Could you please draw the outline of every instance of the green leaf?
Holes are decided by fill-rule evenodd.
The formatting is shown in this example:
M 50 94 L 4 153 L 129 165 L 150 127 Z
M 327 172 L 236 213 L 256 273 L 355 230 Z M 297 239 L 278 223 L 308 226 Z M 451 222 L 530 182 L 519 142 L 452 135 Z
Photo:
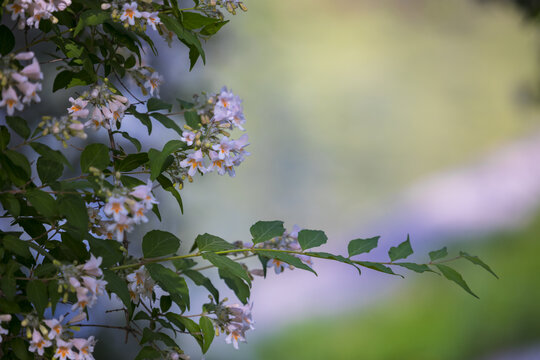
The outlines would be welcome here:
M 186 29 L 192 30 L 200 28 L 207 25 L 212 24 L 219 22 L 219 19 L 212 18 L 204 16 L 198 13 L 190 12 L 182 12 L 182 23 Z
M 196 285 L 200 286 L 204 286 L 213 296 L 216 301 L 219 302 L 219 292 L 214 286 L 211 281 L 207 277 L 203 276 L 200 272 L 193 270 L 192 270 L 187 269 L 182 271 L 182 273 L 193 281 Z
M 220 277 L 224 280 L 226 284 L 230 289 L 234 291 L 234 292 L 238 298 L 243 304 L 247 304 L 250 294 L 250 289 L 248 285 L 241 279 L 231 273 L 225 269 L 219 269 L 218 272 Z
M 409 235 L 408 234 L 407 239 L 407 240 L 403 242 L 396 247 L 391 247 L 388 253 L 389 256 L 392 262 L 400 259 L 404 259 L 411 255 L 413 252 L 412 248 L 411 248 Z
M 164 333 L 159 332 L 155 332 L 151 330 L 148 328 L 144 328 L 143 331 L 143 335 L 141 339 L 140 344 L 143 344 L 150 341 L 161 341 L 166 345 L 169 347 L 177 347 L 177 345 L 175 341 L 167 335 Z
M 445 265 L 439 264 L 434 265 L 436 266 L 447 279 L 456 283 L 457 284 L 470 294 L 475 297 L 478 298 L 478 296 L 474 294 L 460 274 L 452 268 Z
M 380 236 L 375 237 L 366 239 L 355 239 L 350 241 L 348 245 L 348 251 L 349 257 L 360 254 L 365 253 L 369 253 L 373 249 L 377 247 Z
M 418 273 L 429 272 L 434 272 L 434 271 L 430 269 L 428 265 L 424 264 L 419 264 L 407 262 L 402 262 L 400 263 L 394 263 L 394 264 L 416 272 Z
M 89 167 L 94 167 L 100 170 L 104 170 L 109 164 L 110 160 L 109 152 L 109 148 L 105 145 L 100 143 L 96 143 L 86 146 L 82 153 L 80 160 L 81 170 L 85 173 L 89 171 Z
M 160 299 L 160 308 L 163 313 L 167 312 L 170 308 L 172 304 L 172 300 L 170 296 L 166 295 L 162 295 Z
M 26 242 L 19 239 L 12 235 L 5 235 L 2 240 L 2 244 L 4 248 L 13 253 L 20 256 L 27 258 L 31 258 L 32 256 L 29 250 L 29 246 Z
M 55 181 L 62 176 L 64 168 L 63 164 L 47 158 L 43 157 L 39 157 L 36 166 L 38 174 L 42 184 L 46 184 L 51 183 Z
M 109 294 L 113 293 L 117 295 L 126 307 L 126 308 L 130 309 L 131 305 L 131 300 L 129 290 L 126 281 L 120 277 L 114 272 L 110 270 L 104 269 L 103 274 L 104 278 L 107 283 L 106 288 Z
M 476 265 L 478 265 L 482 267 L 491 274 L 498 279 L 500 279 L 499 278 L 489 266 L 481 260 L 480 260 L 478 256 L 473 256 L 461 251 L 460 255 L 472 263 Z
M 76 86 L 83 86 L 93 84 L 94 78 L 85 71 L 73 72 L 68 70 L 64 70 L 57 75 L 53 83 L 53 92 L 56 92 L 57 90 L 65 88 L 66 89 Z
M 208 317 L 202 316 L 199 321 L 199 327 L 200 327 L 203 334 L 203 343 L 202 350 L 203 354 L 207 352 L 213 340 L 215 335 L 215 331 L 213 323 Z
M 149 114 L 157 120 L 164 126 L 167 128 L 175 130 L 181 137 L 183 131 L 178 125 L 175 121 L 163 114 L 154 112 L 154 113 Z
M 123 172 L 131 171 L 141 166 L 149 161 L 148 155 L 145 151 L 141 153 L 131 154 L 128 155 L 117 163 L 117 170 Z
M 251 280 L 247 272 L 243 266 L 227 257 L 227 256 L 218 255 L 214 253 L 210 252 L 202 253 L 202 257 L 210 262 L 219 269 L 223 269 L 227 271 L 231 274 L 237 277 L 242 279 L 251 285 Z
M 448 255 L 448 252 L 446 247 L 442 247 L 444 248 L 435 251 L 429 252 L 429 256 L 431 260 L 432 261 L 433 261 L 444 258 L 445 257 Z
M 317 230 L 301 230 L 298 235 L 298 241 L 303 250 L 312 248 L 317 247 L 327 242 L 327 237 L 323 231 Z
M 33 304 L 39 316 L 42 316 L 44 311 L 46 308 L 49 300 L 48 295 L 47 287 L 44 281 L 37 280 L 33 280 L 28 282 L 26 289 L 27 296 L 29 301 Z
M 149 346 L 144 346 L 139 352 L 135 359 L 135 360 L 154 359 L 158 358 L 162 358 L 162 356 L 160 352 Z
M 283 221 L 259 221 L 250 227 L 250 232 L 253 238 L 253 243 L 255 244 L 263 242 L 271 239 L 275 237 L 283 236 L 285 229 L 283 225 Z
M 105 11 L 97 10 L 88 10 L 83 13 L 80 17 L 80 19 L 75 28 L 73 35 L 74 37 L 78 35 L 82 30 L 88 27 L 97 25 L 102 24 L 111 18 L 110 12 Z
M 366 261 L 354 261 L 354 263 L 359 265 L 370 269 L 388 274 L 395 275 L 402 277 L 404 276 L 397 274 L 390 268 L 379 263 L 372 262 Z
M 359 267 L 351 260 L 340 255 L 336 255 L 324 252 L 307 252 L 304 254 L 309 255 L 311 254 L 317 256 L 315 257 L 320 257 L 325 259 L 329 259 L 341 262 L 350 265 L 354 266 L 358 271 L 360 276 L 361 275 L 361 271 Z
M 174 235 L 168 232 L 159 230 L 152 230 L 144 235 L 143 239 L 142 244 L 143 253 L 145 258 L 152 258 L 164 256 L 168 255 L 173 254 L 177 251 L 180 245 L 180 240 Z
M 22 179 L 30 179 L 31 175 L 31 169 L 30 164 L 26 156 L 21 153 L 12 150 L 8 150 L 4 152 L 4 153 L 12 163 L 14 165 L 19 169 L 23 171 L 24 174 L 17 175 Z
M 201 329 L 198 324 L 189 318 L 170 312 L 165 314 L 167 319 L 178 327 L 183 330 L 187 330 L 197 341 L 202 349 L 203 345 L 203 338 L 201 334 Z
M 179 276 L 173 271 L 160 264 L 153 263 L 146 266 L 152 278 L 162 289 L 168 292 L 174 302 L 179 306 L 182 311 L 190 308 L 189 290 L 184 278 Z
M 198 115 L 196 111 L 187 111 L 185 112 L 184 113 L 184 118 L 186 122 L 187 125 L 194 129 L 196 129 L 200 128 L 201 124 L 201 120 L 200 115 Z
M 150 149 L 148 153 L 151 172 L 151 180 L 155 180 L 161 173 L 164 169 L 167 158 L 170 154 L 178 150 L 186 147 L 185 143 L 179 140 L 171 140 L 165 144 L 162 151 L 160 152 L 154 149 Z
M 139 120 L 143 125 L 147 127 L 148 135 L 150 135 L 152 130 L 152 122 L 148 114 L 138 112 L 133 104 L 129 109 L 129 112 Z
M 12 194 L 7 193 L 5 194 L 0 194 L 0 201 L 5 210 L 6 210 L 12 215 L 16 217 L 20 216 L 20 211 L 21 207 L 19 202 L 17 198 Z
M 0 55 L 4 56 L 10 53 L 13 49 L 15 45 L 15 38 L 13 34 L 10 29 L 6 26 L 4 25 L 0 25 Z
M 147 102 L 147 108 L 148 112 L 156 111 L 161 110 L 166 110 L 170 112 L 172 108 L 172 104 L 167 103 L 157 98 L 150 98 Z M 153 116 L 155 114 L 149 114 Z
M 61 214 L 66 217 L 68 226 L 76 230 L 79 234 L 83 234 L 87 232 L 89 220 L 88 215 L 86 204 L 84 200 L 80 196 L 74 195 L 64 195 L 58 199 L 58 209 Z
M 70 163 L 60 151 L 51 149 L 50 147 L 44 144 L 36 142 L 32 142 L 30 145 L 33 149 L 35 151 L 43 157 L 56 162 L 65 164 L 66 165 L 70 166 Z
M 129 135 L 129 133 L 122 131 L 118 132 L 126 139 L 130 141 L 135 147 L 137 151 L 141 151 L 142 146 L 139 140 Z
M 28 349 L 28 344 L 21 338 L 16 338 L 12 340 L 11 340 L 9 344 L 10 344 L 13 350 L 13 352 L 17 357 L 17 359 L 24 360 L 31 360 L 35 359 L 35 357 Z
M 52 217 L 57 214 L 56 209 L 56 202 L 54 198 L 46 192 L 36 189 L 31 189 L 26 192 L 26 198 L 35 209 L 41 214 L 46 217 Z
M 195 242 L 200 251 L 213 251 L 211 252 L 230 250 L 235 248 L 233 244 L 229 243 L 221 238 L 207 233 L 197 236 Z
M 102 267 L 110 267 L 122 261 L 124 256 L 122 251 L 120 249 L 121 244 L 117 241 L 113 240 L 108 240 L 95 238 L 87 235 L 87 239 L 92 253 L 95 257 L 102 257 Z
M 171 31 L 177 35 L 178 39 L 190 48 L 190 70 L 192 69 L 200 55 L 204 64 L 205 60 L 205 54 L 201 44 L 199 40 L 195 34 L 183 27 L 181 23 L 176 19 L 172 17 L 168 16 L 164 14 L 160 14 L 160 19 L 167 29 Z
M 199 32 L 201 35 L 210 36 L 216 34 L 223 26 L 229 22 L 229 20 L 225 20 L 227 21 L 220 21 L 206 26 Z
M 28 139 L 31 134 L 31 131 L 27 124 L 26 120 L 18 116 L 6 116 L 6 121 L 10 128 L 12 129 L 20 136 L 24 139 Z
M 159 182 L 163 189 L 164 190 L 171 193 L 176 200 L 180 208 L 181 213 L 183 214 L 184 210 L 183 209 L 183 204 L 182 199 L 179 192 L 174 186 L 172 182 L 165 176 L 163 175 L 159 175 L 156 180 Z
M 2 150 L 6 149 L 9 144 L 11 136 L 9 130 L 4 126 L 0 126 L 0 150 Z
M 289 254 L 285 253 L 276 252 L 270 251 L 257 251 L 257 253 L 268 258 L 276 259 L 298 268 L 309 271 L 317 275 L 317 273 L 310 267 L 306 264 L 302 262 L 299 258 Z

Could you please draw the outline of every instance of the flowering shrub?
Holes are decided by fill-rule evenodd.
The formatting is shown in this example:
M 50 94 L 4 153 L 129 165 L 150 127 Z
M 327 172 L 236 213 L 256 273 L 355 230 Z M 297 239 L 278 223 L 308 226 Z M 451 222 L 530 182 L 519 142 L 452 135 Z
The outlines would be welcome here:
M 481 260 L 465 253 L 448 260 L 446 248 L 429 253 L 430 262 L 420 264 L 402 261 L 413 253 L 409 239 L 388 251 L 390 261 L 374 262 L 356 258 L 378 246 L 378 237 L 351 240 L 345 256 L 312 250 L 328 242 L 324 231 L 295 228 L 288 232 L 281 221 L 259 221 L 250 228 L 252 239 L 246 243 L 231 243 L 207 233 L 198 236 L 188 254 L 178 254 L 180 241 L 174 234 L 155 229 L 142 237 L 142 259 L 132 255 L 130 243 L 140 244 L 127 234 L 154 215 L 160 221 L 159 201 L 152 192 L 159 187 L 172 195 L 184 211 L 180 192 L 186 183 L 205 173 L 234 176 L 237 167 L 249 156 L 247 133 L 233 140 L 233 131 L 245 131 L 246 120 L 240 98 L 224 86 L 219 92 L 195 95 L 192 101 L 177 99 L 178 109 L 173 112 L 173 104 L 159 98 L 159 88 L 165 79 L 142 60 L 142 54 L 158 52 L 149 33 L 156 33 L 172 46 L 175 37 L 189 49 L 190 69 L 205 54 L 201 44 L 228 22 L 223 14 L 247 9 L 239 0 L 195 0 L 191 8 L 180 8 L 176 0 L 103 1 L 99 0 L 5 0 L 0 11 L 4 23 L 0 25 L 0 109 L 5 113 L 0 128 L 0 199 L 4 224 L 0 234 L 0 354 L 3 359 L 92 359 L 97 339 L 78 336 L 81 326 L 116 328 L 135 338 L 142 345 L 136 359 L 189 359 L 174 339 L 181 334 L 190 334 L 206 353 L 216 335 L 222 334 L 236 349 L 254 327 L 249 299 L 253 276 L 265 276 L 269 267 L 277 274 L 297 268 L 313 272 L 311 258 L 341 262 L 358 270 L 369 269 L 396 276 L 396 268 L 420 272 L 438 272 L 474 295 L 459 273 L 444 263 L 463 258 L 492 272 Z M 65 110 L 59 118 L 45 114 L 36 121 L 25 118 L 23 110 L 40 101 L 43 77 L 41 64 L 54 62 L 57 68 L 52 90 L 65 92 Z M 176 132 L 178 136 L 159 149 L 142 150 L 141 142 L 122 123 L 126 116 L 137 118 L 150 134 L 156 122 Z M 100 296 L 118 297 L 127 322 L 122 326 L 86 323 Z M 81 151 L 79 164 L 71 164 L 62 152 L 74 138 L 87 139 L 88 132 L 106 133 L 108 142 L 87 143 Z M 202 271 L 215 267 L 221 279 L 236 295 L 241 304 L 222 299 L 217 288 Z M 209 302 L 193 314 L 187 279 L 209 291 Z M 43 42 L 55 46 L 55 52 L 36 53 L 35 47 Z M 130 78 L 143 95 L 141 100 L 123 82 Z M 128 151 L 116 141 L 121 137 L 132 143 L 134 151 Z M 38 141 L 46 137 L 57 140 L 57 148 Z M 66 166 L 79 173 L 74 177 L 64 177 Z M 259 260 L 256 266 L 240 262 L 253 256 Z M 182 114 L 185 124 L 181 127 L 174 117 Z M 199 268 L 196 259 L 207 263 Z

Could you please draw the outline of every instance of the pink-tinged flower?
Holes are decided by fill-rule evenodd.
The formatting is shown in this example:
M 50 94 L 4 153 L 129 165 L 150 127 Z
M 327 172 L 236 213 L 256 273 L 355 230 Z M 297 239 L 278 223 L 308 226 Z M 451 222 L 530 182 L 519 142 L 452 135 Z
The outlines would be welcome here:
M 229 344 L 233 344 L 234 348 L 238 350 L 238 342 L 241 341 L 246 342 L 246 340 L 242 331 L 236 327 L 232 325 L 228 327 L 228 335 L 226 338 L 226 343 Z
M 105 293 L 105 287 L 107 283 L 106 281 L 97 279 L 93 277 L 85 276 L 82 277 L 82 278 L 84 286 L 94 294 L 94 297 L 101 295 Z
M 234 147 L 234 142 L 230 141 L 228 137 L 223 137 L 220 142 L 220 144 L 217 144 L 212 147 L 212 149 L 217 151 L 220 159 L 224 159 L 229 156 L 230 151 L 235 148 Z
M 6 8 L 12 13 L 11 18 L 15 22 L 18 18 L 22 21 L 26 20 L 25 19 L 25 10 L 28 6 L 28 4 L 23 1 L 19 0 L 15 0 L 12 4 L 7 5 Z
M 184 160 L 180 162 L 180 166 L 189 168 L 188 173 L 190 176 L 194 176 L 198 169 L 203 173 L 207 172 L 206 171 L 205 167 L 203 165 L 203 155 L 201 150 L 197 150 L 197 151 L 191 154 Z
M 94 348 L 96 341 L 94 337 L 95 336 L 91 336 L 87 339 L 81 338 L 74 338 L 72 341 L 73 345 L 78 349 L 78 355 L 77 360 L 94 360 L 93 354 Z
M 151 12 L 153 13 L 147 12 L 142 12 L 141 14 L 144 19 L 146 19 L 147 23 L 155 30 L 157 30 L 157 28 L 156 26 L 161 23 L 161 22 L 158 16 L 158 12 Z
M 99 277 L 103 275 L 102 271 L 100 268 L 100 266 L 102 262 L 102 258 L 101 256 L 96 258 L 92 253 L 91 256 L 89 260 L 84 264 L 82 268 L 86 273 L 87 274 L 95 277 Z
M 146 223 L 147 221 L 148 223 L 148 219 L 145 214 L 146 210 L 147 210 L 143 203 L 135 202 L 131 207 L 131 213 L 133 217 L 133 220 L 135 224 L 139 224 L 142 222 Z
M 101 127 L 103 127 L 107 129 L 110 129 L 109 121 L 104 116 L 100 108 L 96 106 L 93 110 L 91 116 L 90 120 L 88 120 L 85 124 L 86 127 L 91 126 L 96 130 L 97 130 Z
M 122 242 L 124 238 L 124 234 L 127 232 L 131 232 L 132 228 L 133 230 L 132 224 L 132 220 L 128 217 L 125 215 L 121 215 L 117 221 L 107 226 L 107 231 L 114 233 L 117 241 Z
M 43 73 L 41 72 L 39 63 L 35 57 L 34 57 L 31 64 L 23 68 L 20 72 L 23 75 L 30 79 L 35 81 L 42 80 L 43 78 Z
M 102 107 L 102 110 L 105 117 L 116 122 L 120 122 L 124 116 L 124 113 L 127 108 L 127 106 L 117 100 L 115 100 L 108 102 L 108 107 Z
M 96 300 L 90 293 L 89 295 L 89 290 L 85 287 L 78 287 L 77 289 L 76 287 L 77 302 L 72 306 L 71 310 L 73 311 L 77 309 L 83 310 L 87 307 L 91 307 L 95 302 Z
M 87 107 L 88 101 L 86 101 L 81 98 L 74 99 L 70 96 L 69 100 L 72 104 L 72 106 L 68 108 L 68 113 L 70 113 L 71 114 L 73 118 L 86 118 L 89 114 L 89 110 L 85 108 Z
M 163 77 L 156 72 L 153 72 L 152 74 L 147 80 L 144 85 L 149 91 L 150 95 L 154 97 L 154 92 L 156 97 L 159 97 L 159 87 L 163 82 Z
M 235 170 L 233 161 L 229 158 L 227 158 L 226 160 L 225 158 L 224 168 L 226 172 L 227 173 L 228 173 L 230 177 L 235 177 Z
M 107 216 L 112 217 L 117 222 L 122 215 L 128 215 L 128 211 L 125 205 L 126 198 L 122 196 L 118 197 L 119 196 L 111 196 L 107 201 L 107 203 L 104 208 L 104 212 Z
M 70 359 L 75 360 L 77 355 L 74 351 L 72 351 L 73 344 L 71 342 L 66 342 L 58 338 L 56 342 L 57 348 L 53 357 L 53 359 L 58 359 L 63 360 Z
M 276 274 L 279 274 L 285 270 L 285 268 L 293 269 L 292 268 L 289 264 L 277 259 L 271 259 L 268 263 L 268 267 L 274 267 L 274 270 Z
M 248 136 L 247 134 L 243 134 L 241 137 L 234 141 L 232 141 L 232 145 L 234 150 L 240 152 L 245 152 L 245 150 L 244 148 L 249 145 L 248 140 Z
M 22 60 L 26 61 L 28 60 L 32 60 L 35 56 L 34 52 L 30 51 L 28 52 L 22 52 L 16 55 L 15 58 L 17 60 Z
M 50 328 L 50 330 L 48 334 L 48 338 L 51 339 L 60 338 L 61 335 L 63 330 L 63 325 L 62 327 L 61 321 L 63 320 L 63 316 L 61 316 L 59 320 L 54 318 L 49 320 L 44 320 L 45 324 Z
M 243 131 L 245 131 L 245 129 L 242 125 L 246 122 L 246 120 L 243 113 L 241 112 L 239 112 L 232 116 L 231 122 L 233 126 L 237 127 L 238 128 Z
M 13 80 L 18 83 L 17 86 L 18 86 L 23 83 L 25 83 L 29 81 L 27 77 L 17 72 L 14 72 L 10 75 L 12 79 Z
M 225 161 L 224 159 L 220 159 L 217 152 L 213 151 L 209 151 L 209 154 L 211 162 L 209 167 L 207 169 L 208 172 L 212 171 L 217 169 L 218 174 L 220 175 L 224 175 L 226 171 L 225 168 Z
M 38 355 L 43 356 L 45 349 L 46 348 L 52 345 L 52 343 L 48 340 L 43 338 L 40 332 L 35 329 L 34 329 L 32 333 L 32 338 L 30 342 L 29 351 L 32 352 L 37 352 Z
M 127 3 L 123 5 L 122 12 L 120 19 L 122 21 L 127 20 L 130 26 L 131 25 L 135 25 L 135 18 L 139 18 L 141 17 L 141 13 L 137 10 L 137 5 L 136 1 L 131 3 Z
M 3 90 L 2 93 L 2 101 L 0 101 L 0 107 L 5 106 L 6 106 L 8 115 L 11 116 L 14 114 L 14 109 L 21 111 L 24 107 L 24 106 L 20 101 L 18 96 L 14 89 L 11 87 L 8 88 Z
M 26 81 L 28 82 L 20 82 L 17 84 L 17 88 L 22 92 L 24 96 L 22 100 L 23 103 L 27 104 L 31 102 L 32 100 L 36 103 L 42 101 L 37 93 L 39 91 L 41 91 L 42 87 L 40 83 L 33 83 Z
M 180 140 L 186 142 L 188 146 L 191 146 L 195 140 L 196 136 L 193 132 L 187 131 L 183 131 L 182 134 L 182 138 L 181 136 Z
M 146 269 L 142 266 L 134 272 L 127 275 L 126 280 L 129 282 L 128 287 L 130 294 L 131 299 L 135 302 L 138 302 L 139 296 L 143 296 L 145 298 L 151 298 L 155 286 L 155 282 L 151 279 Z
M 152 209 L 153 205 L 159 203 L 151 193 L 152 189 L 152 183 L 149 179 L 146 185 L 139 185 L 134 188 L 130 193 L 130 195 L 141 200 L 143 204 L 147 210 Z
M 236 304 L 231 305 L 227 305 L 227 307 L 233 317 L 231 321 L 240 325 L 244 331 L 247 330 L 255 330 L 254 325 L 253 327 L 254 322 L 252 318 L 252 310 L 253 304 L 242 305 Z

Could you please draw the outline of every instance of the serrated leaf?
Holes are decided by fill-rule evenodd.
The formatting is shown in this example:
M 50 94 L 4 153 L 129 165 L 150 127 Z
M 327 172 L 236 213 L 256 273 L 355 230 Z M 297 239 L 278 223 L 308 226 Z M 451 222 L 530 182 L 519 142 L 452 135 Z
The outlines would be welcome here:
M 314 248 L 326 243 L 328 238 L 323 231 L 317 230 L 301 230 L 298 234 L 298 241 L 303 250 Z
M 109 149 L 106 145 L 99 143 L 95 143 L 87 146 L 82 152 L 80 160 L 81 170 L 85 173 L 89 171 L 89 167 L 94 167 L 100 170 L 104 170 L 108 166 L 110 162 Z
M 182 311 L 190 308 L 189 290 L 184 278 L 178 275 L 173 271 L 160 264 L 154 263 L 146 265 L 146 266 L 153 280 L 164 290 L 168 292 L 174 302 L 179 306 Z
M 349 257 L 364 253 L 369 253 L 373 249 L 377 247 L 380 236 L 375 237 L 366 239 L 355 239 L 350 241 L 348 245 L 348 251 Z
M 403 242 L 396 247 L 391 247 L 389 251 L 388 250 L 388 254 L 392 262 L 400 259 L 404 259 L 411 255 L 413 252 L 412 248 L 410 244 L 410 239 L 408 234 L 407 239 L 407 240 Z
M 204 252 L 205 251 L 210 251 L 214 252 L 221 251 L 230 250 L 235 248 L 233 244 L 229 243 L 221 238 L 207 233 L 197 236 L 195 242 L 200 251 Z
M 500 279 L 499 278 L 489 266 L 481 260 L 480 260 L 478 256 L 473 256 L 468 254 L 468 253 L 462 251 L 461 250 L 460 255 L 472 263 L 476 265 L 478 265 L 482 267 L 491 274 L 498 279 Z
M 477 298 L 479 297 L 475 294 L 474 294 L 460 274 L 457 271 L 450 267 L 445 265 L 439 264 L 434 265 L 436 266 L 447 279 L 456 283 L 457 284 L 470 294 L 475 297 Z
M 251 280 L 246 270 L 238 263 L 230 259 L 226 256 L 218 255 L 211 252 L 202 253 L 202 257 L 210 262 L 215 266 L 220 269 L 224 269 L 231 274 L 246 281 L 251 286 Z
M 207 352 L 213 340 L 215 335 L 215 331 L 213 323 L 208 317 L 202 316 L 199 321 L 199 326 L 202 332 L 203 336 L 203 343 L 202 350 L 203 354 Z
M 429 252 L 429 256 L 431 260 L 432 261 L 433 261 L 444 258 L 445 257 L 448 255 L 448 252 L 446 247 L 442 247 L 444 248 L 435 251 Z
M 317 273 L 309 266 L 301 261 L 298 257 L 285 253 L 266 251 L 257 251 L 257 253 L 268 258 L 275 259 L 284 262 L 297 268 L 309 271 L 317 275 Z
M 283 221 L 259 221 L 250 227 L 250 232 L 253 238 L 253 243 L 255 244 L 263 242 L 271 239 L 275 237 L 283 236 L 285 229 L 283 225 Z
M 152 258 L 164 256 L 168 255 L 173 254 L 177 251 L 180 245 L 180 240 L 174 235 L 168 232 L 159 230 L 152 230 L 145 234 L 143 238 L 142 245 L 143 253 L 145 258 Z

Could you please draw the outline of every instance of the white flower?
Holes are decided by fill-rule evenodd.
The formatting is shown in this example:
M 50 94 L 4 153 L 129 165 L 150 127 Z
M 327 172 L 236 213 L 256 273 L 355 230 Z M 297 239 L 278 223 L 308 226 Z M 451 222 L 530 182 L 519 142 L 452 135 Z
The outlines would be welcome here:
M 11 317 L 12 318 L 10 314 L 2 314 L 4 315 L 0 315 L 0 322 L 7 322 L 11 321 Z M 0 344 L 2 341 L 2 335 L 6 335 L 10 332 L 6 329 L 4 329 L 1 325 L 0 328 Z
M 246 340 L 241 330 L 236 327 L 232 325 L 230 325 L 227 330 L 228 332 L 228 336 L 226 337 L 226 341 L 227 345 L 232 343 L 235 349 L 238 349 L 238 342 L 241 341 L 245 342 Z
M 228 91 L 226 87 L 223 87 L 219 95 L 217 96 L 218 100 L 215 105 L 214 110 L 214 120 L 218 122 L 221 121 L 228 121 L 234 123 L 235 116 L 241 118 L 237 123 L 242 124 L 243 114 L 243 109 L 241 103 L 241 99 L 230 91 Z
M 23 11 L 27 8 L 28 4 L 24 1 L 19 0 L 15 0 L 12 4 L 7 5 L 6 7 L 12 14 L 11 18 L 14 22 L 18 19 L 24 21 L 25 17 L 25 11 Z
M 99 277 L 103 275 L 102 271 L 100 268 L 100 266 L 102 262 L 102 257 L 100 257 L 96 258 L 92 253 L 91 256 L 89 260 L 84 264 L 83 269 L 86 273 L 95 277 Z
M 89 290 L 93 292 L 94 298 L 105 293 L 105 286 L 107 283 L 106 281 L 97 279 L 93 277 L 85 276 L 82 277 L 82 278 L 84 286 Z
M 32 338 L 30 342 L 29 351 L 32 352 L 37 352 L 39 356 L 43 356 L 46 347 L 48 347 L 52 345 L 52 343 L 48 340 L 43 338 L 40 332 L 35 329 L 34 329 L 32 333 Z
M 22 110 L 24 106 L 20 101 L 18 96 L 14 89 L 11 87 L 8 88 L 3 90 L 2 93 L 2 101 L 0 101 L 0 107 L 5 106 L 6 106 L 8 115 L 11 116 L 14 114 L 15 109 L 20 111 Z
M 123 241 L 125 232 L 129 232 L 133 229 L 132 226 L 132 219 L 131 219 L 125 215 L 121 215 L 117 221 L 107 226 L 107 231 L 115 234 L 116 238 L 117 241 L 121 242 Z
M 220 142 L 220 144 L 217 144 L 212 147 L 212 149 L 218 151 L 218 155 L 220 159 L 224 159 L 229 156 L 230 151 L 235 148 L 234 147 L 234 143 L 233 141 L 229 141 L 229 137 L 223 137 Z
M 180 162 L 180 166 L 183 167 L 188 167 L 188 173 L 190 176 L 194 176 L 198 169 L 203 173 L 207 172 L 206 171 L 205 167 L 203 165 L 203 158 L 202 151 L 198 150 L 190 155 L 189 154 L 187 158 Z
M 39 63 L 35 57 L 34 57 L 31 64 L 23 68 L 20 72 L 23 75 L 30 79 L 35 81 L 44 79 L 43 78 L 43 73 L 41 72 Z
M 120 20 L 123 21 L 127 19 L 129 25 L 135 25 L 135 18 L 139 18 L 141 17 L 141 13 L 137 10 L 137 3 L 135 2 L 130 3 L 132 4 L 126 3 L 124 4 L 122 10 L 122 15 L 120 16 Z
M 122 196 L 111 196 L 107 201 L 107 203 L 104 208 L 104 212 L 107 216 L 112 217 L 117 223 L 122 215 L 128 215 L 128 211 L 125 205 L 126 198 Z
M 53 357 L 53 360 L 57 358 L 61 360 L 72 359 L 76 359 L 76 354 L 72 350 L 72 346 L 74 345 L 70 342 L 72 341 L 66 342 L 60 339 L 57 339 L 56 343 L 57 347 L 55 354 Z
M 28 52 L 23 52 L 16 55 L 15 58 L 17 60 L 32 60 L 35 56 L 34 52 L 30 51 Z
M 210 166 L 207 169 L 208 172 L 212 171 L 216 169 L 219 175 L 224 175 L 226 171 L 225 168 L 225 160 L 219 158 L 218 153 L 214 151 L 209 151 L 209 154 L 211 162 Z
M 88 339 L 80 338 L 74 338 L 72 341 L 73 345 L 78 349 L 78 355 L 77 360 L 94 360 L 93 354 L 94 348 L 96 341 L 92 335 Z
M 59 320 L 54 318 L 49 320 L 44 320 L 45 323 L 50 329 L 48 336 L 49 339 L 60 338 L 61 334 L 62 334 L 63 328 L 61 322 L 63 320 L 63 316 L 61 316 Z
M 153 72 L 152 74 L 147 80 L 144 85 L 147 89 L 148 87 L 151 96 L 154 96 L 154 91 L 156 97 L 159 97 L 159 87 L 163 82 L 163 77 L 156 72 Z
M 181 136 L 180 140 L 186 142 L 188 146 L 191 146 L 195 140 L 196 136 L 193 132 L 187 131 L 183 131 L 182 134 L 182 138 Z
M 139 185 L 134 188 L 129 194 L 130 195 L 141 200 L 146 209 L 152 209 L 153 205 L 159 203 L 154 197 L 151 192 L 152 190 L 152 183 L 149 179 L 146 185 Z
M 131 207 L 131 211 L 133 218 L 133 220 L 135 224 L 139 224 L 142 222 L 146 223 L 147 221 L 148 223 L 148 219 L 145 215 L 145 211 L 147 210 L 143 203 L 135 202 Z
M 141 14 L 144 19 L 146 19 L 147 23 L 155 30 L 157 30 L 156 24 L 157 25 L 161 23 L 161 22 L 158 16 L 158 12 L 151 12 L 153 13 L 147 12 L 142 12 Z
M 89 114 L 89 110 L 85 108 L 87 107 L 88 102 L 81 98 L 74 99 L 70 96 L 69 100 L 72 104 L 72 106 L 68 108 L 68 112 L 72 115 L 73 118 L 86 118 Z
M 94 304 L 96 300 L 95 297 L 89 295 L 89 290 L 85 287 L 79 287 L 77 288 L 76 289 L 77 299 L 77 303 L 74 304 L 71 309 L 73 311 L 77 309 L 84 310 L 85 307 L 90 307 Z
M 41 91 L 42 87 L 40 83 L 22 82 L 17 83 L 17 88 L 22 92 L 24 96 L 22 100 L 22 102 L 27 104 L 31 102 L 32 100 L 36 102 L 40 102 L 41 100 L 37 92 Z

